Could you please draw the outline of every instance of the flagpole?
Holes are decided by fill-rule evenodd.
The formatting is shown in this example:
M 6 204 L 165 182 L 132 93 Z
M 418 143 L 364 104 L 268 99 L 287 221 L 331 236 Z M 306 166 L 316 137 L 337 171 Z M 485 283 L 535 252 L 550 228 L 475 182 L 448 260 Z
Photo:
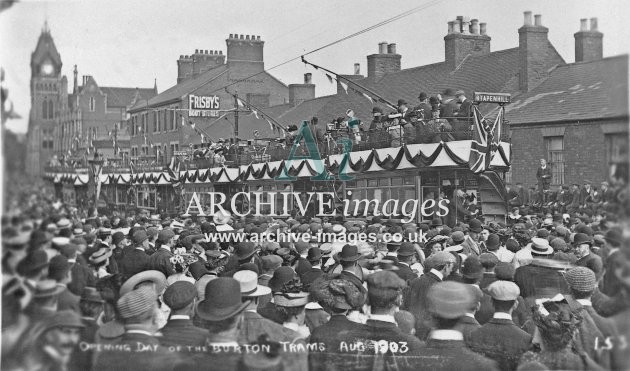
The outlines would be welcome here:
M 303 63 L 308 64 L 312 66 L 316 69 L 321 69 L 336 76 L 339 78 L 343 79 L 348 82 L 368 92 L 372 95 L 376 97 L 380 101 L 394 108 L 396 107 L 396 105 L 370 89 L 366 87 L 359 84 L 352 80 L 342 76 L 332 71 L 307 61 L 302 55 L 301 59 Z
M 252 108 L 257 111 L 261 113 L 263 117 L 265 117 L 273 122 L 274 125 L 283 131 L 286 131 L 286 128 L 280 123 L 268 114 L 262 110 L 258 107 L 246 101 L 245 102 L 241 99 L 240 101 L 245 103 L 248 107 Z M 225 91 L 232 96 L 235 97 L 236 106 L 237 106 L 236 110 L 238 110 L 238 96 L 232 93 L 226 88 L 225 87 Z

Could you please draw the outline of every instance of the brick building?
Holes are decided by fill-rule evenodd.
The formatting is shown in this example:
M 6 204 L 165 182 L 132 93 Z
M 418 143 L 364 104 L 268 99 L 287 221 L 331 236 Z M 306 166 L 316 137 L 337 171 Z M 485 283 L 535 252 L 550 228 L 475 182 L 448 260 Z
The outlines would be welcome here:
M 264 70 L 264 41 L 257 36 L 231 34 L 226 40 L 227 54 L 220 51 L 196 50 L 194 54 L 181 56 L 177 62 L 178 68 L 177 84 L 154 97 L 147 100 L 140 100 L 129 110 L 131 131 L 130 148 L 131 157 L 141 163 L 167 164 L 174 152 L 185 149 L 189 146 L 202 143 L 201 135 L 190 126 L 192 122 L 200 133 L 205 133 L 204 140 L 235 139 L 234 114 L 230 112 L 237 106 L 234 98 L 230 93 L 237 93 L 241 99 L 261 108 L 283 105 L 290 100 L 290 88 Z M 239 139 L 254 138 L 254 130 L 270 130 L 264 121 L 253 122 L 251 118 L 244 116 L 239 123 Z M 314 84 L 312 94 L 300 99 L 314 98 Z M 303 97 L 303 91 L 297 93 L 295 98 Z M 227 85 L 229 93 L 224 89 Z
M 591 27 L 587 29 L 587 20 L 583 18 L 580 31 L 575 34 L 575 63 L 557 66 L 539 83 L 527 92 L 516 97 L 506 110 L 509 117 L 512 136 L 513 160 L 511 175 L 512 182 L 519 182 L 531 186 L 537 183 L 535 175 L 541 158 L 547 159 L 553 169 L 552 187 L 574 183 L 581 184 L 585 180 L 599 182 L 616 178 L 628 181 L 628 55 L 603 58 L 602 49 L 602 33 L 597 30 L 597 19 L 591 19 Z
M 29 119 L 26 170 L 29 175 L 41 175 L 45 166 L 51 162 L 57 164 L 69 159 L 79 161 L 83 160 L 88 149 L 94 150 L 94 141 L 109 141 L 113 151 L 112 137 L 117 136 L 121 150 L 116 156 L 106 156 L 110 159 L 120 158 L 125 151 L 120 144 L 130 140 L 126 126 L 127 111 L 138 100 L 151 98 L 157 94 L 157 87 L 146 89 L 115 87 L 101 87 L 92 76 L 83 76 L 82 84 L 78 85 L 78 72 L 75 64 L 72 93 L 68 92 L 68 78 L 61 74 L 62 61 L 49 29 L 45 25 L 31 58 L 31 98 L 32 104 Z

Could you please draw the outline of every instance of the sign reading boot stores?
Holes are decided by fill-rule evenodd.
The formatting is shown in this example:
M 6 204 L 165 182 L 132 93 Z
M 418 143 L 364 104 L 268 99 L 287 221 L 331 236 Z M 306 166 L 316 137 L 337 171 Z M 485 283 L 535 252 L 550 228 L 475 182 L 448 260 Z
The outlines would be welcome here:
M 210 96 L 199 96 L 191 94 L 189 96 L 189 111 L 188 113 L 189 117 L 219 117 L 220 100 L 219 96 L 214 95 Z

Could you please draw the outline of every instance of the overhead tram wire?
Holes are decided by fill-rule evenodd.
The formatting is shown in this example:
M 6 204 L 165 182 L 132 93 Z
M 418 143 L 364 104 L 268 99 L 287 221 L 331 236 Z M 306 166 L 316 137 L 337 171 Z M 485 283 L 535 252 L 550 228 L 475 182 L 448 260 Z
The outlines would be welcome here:
M 401 19 L 445 1 L 446 0 L 436 0 L 418 6 L 413 8 L 387 19 L 373 25 L 351 34 L 343 37 L 327 44 L 297 56 L 275 65 L 269 68 L 253 74 L 213 90 L 210 93 L 222 90 L 261 74 L 272 70 L 297 60 L 299 60 L 304 56 L 309 55 L 329 47 L 350 39 L 388 24 Z M 196 88 L 199 89 L 213 81 L 211 80 Z

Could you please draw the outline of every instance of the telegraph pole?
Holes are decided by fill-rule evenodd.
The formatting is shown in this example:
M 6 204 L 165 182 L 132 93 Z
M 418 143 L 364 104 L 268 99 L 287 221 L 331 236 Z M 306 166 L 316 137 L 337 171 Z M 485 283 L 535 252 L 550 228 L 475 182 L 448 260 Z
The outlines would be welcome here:
M 234 98 L 235 111 L 234 116 L 234 124 L 235 128 L 234 128 L 236 148 L 238 149 L 239 139 L 239 112 L 238 97 L 238 93 L 239 92 L 235 91 Z

